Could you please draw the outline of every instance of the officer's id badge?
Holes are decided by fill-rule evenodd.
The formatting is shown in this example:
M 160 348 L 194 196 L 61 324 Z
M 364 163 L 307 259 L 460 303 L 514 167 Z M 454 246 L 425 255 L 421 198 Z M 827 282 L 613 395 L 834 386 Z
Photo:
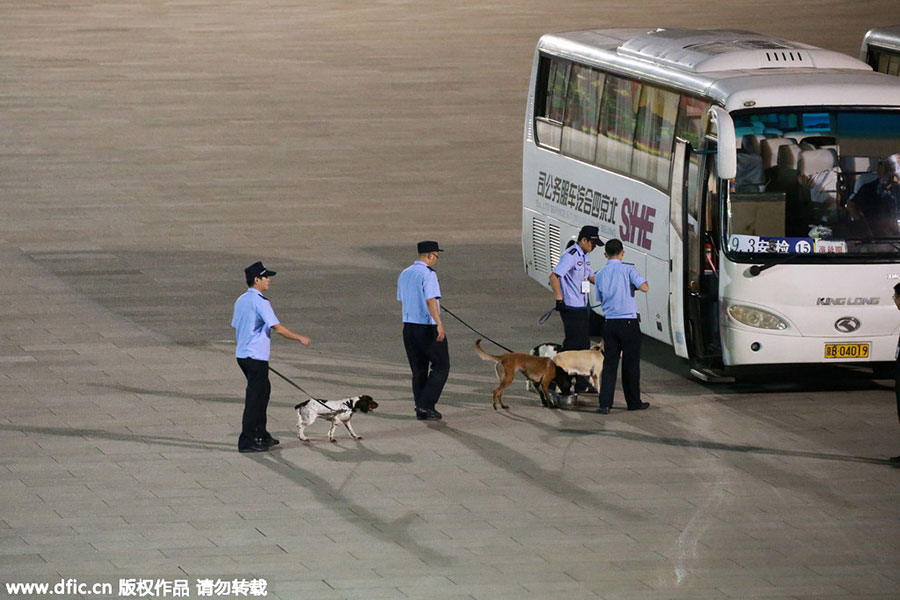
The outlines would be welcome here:
M 583 262 L 581 261 L 577 261 L 577 266 L 579 266 L 579 267 L 583 265 Z
M 581 283 L 581 292 L 586 294 L 590 292 L 590 282 L 587 280 L 583 280 Z

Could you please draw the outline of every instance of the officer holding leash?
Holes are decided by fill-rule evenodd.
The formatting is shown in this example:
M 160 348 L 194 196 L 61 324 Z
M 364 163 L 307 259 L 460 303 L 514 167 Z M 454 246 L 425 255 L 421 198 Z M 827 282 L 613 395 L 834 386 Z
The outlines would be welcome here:
M 605 254 L 608 260 L 606 266 L 597 274 L 595 287 L 605 316 L 603 332 L 604 348 L 604 359 L 599 396 L 599 414 L 608 414 L 613 402 L 620 352 L 622 357 L 622 383 L 628 411 L 649 409 L 649 402 L 642 402 L 640 398 L 640 359 L 641 335 L 638 308 L 634 297 L 635 291 L 648 292 L 649 284 L 633 265 L 621 262 L 624 256 L 624 248 L 621 240 L 613 239 L 606 243 Z
M 402 303 L 403 340 L 411 371 L 416 418 L 420 420 L 440 420 L 443 416 L 435 408 L 449 374 L 449 354 L 448 345 L 441 317 L 440 304 L 441 293 L 437 275 L 434 268 L 442 251 L 436 241 L 422 241 L 417 244 L 418 259 L 401 273 L 398 279 L 397 299 Z
M 311 343 L 310 338 L 296 333 L 281 324 L 274 312 L 269 301 L 262 293 L 268 290 L 271 278 L 276 272 L 267 270 L 261 262 L 257 262 L 245 269 L 245 277 L 249 289 L 237 299 L 234 305 L 232 325 L 236 332 L 236 359 L 247 380 L 241 433 L 238 442 L 238 452 L 262 452 L 279 443 L 267 430 L 267 417 L 266 413 L 270 395 L 269 366 L 271 331 L 309 347 Z
M 563 350 L 585 350 L 590 348 L 590 285 L 595 279 L 588 254 L 596 248 L 604 244 L 599 237 L 599 229 L 595 226 L 584 226 L 580 230 L 577 241 L 563 253 L 549 277 L 549 282 L 556 299 L 556 308 L 559 312 L 564 326 L 564 335 Z M 576 380 L 576 392 L 582 392 L 588 390 L 590 386 L 584 377 L 579 376 Z
M 590 283 L 594 283 L 594 274 L 588 254 L 596 248 L 604 245 L 599 236 L 599 229 L 595 226 L 583 226 L 578 235 L 578 241 L 564 252 L 549 277 L 549 282 L 556 299 L 556 307 L 560 314 L 564 325 L 565 339 L 563 345 L 563 350 L 584 350 L 590 347 L 589 327 L 590 307 L 589 303 Z

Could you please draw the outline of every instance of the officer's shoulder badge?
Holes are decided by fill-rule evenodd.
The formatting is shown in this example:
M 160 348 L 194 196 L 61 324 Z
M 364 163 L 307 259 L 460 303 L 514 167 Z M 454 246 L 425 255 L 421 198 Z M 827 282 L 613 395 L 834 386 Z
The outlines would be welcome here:
M 573 255 L 577 254 L 577 249 L 573 246 L 572 248 L 568 250 L 568 254 Z

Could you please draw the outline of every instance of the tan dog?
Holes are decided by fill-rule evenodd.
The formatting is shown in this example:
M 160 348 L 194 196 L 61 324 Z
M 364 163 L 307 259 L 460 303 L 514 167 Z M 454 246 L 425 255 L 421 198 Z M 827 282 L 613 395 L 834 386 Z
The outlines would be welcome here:
M 493 409 L 497 409 L 498 404 L 505 409 L 510 408 L 502 402 L 502 391 L 511 384 L 517 371 L 522 373 L 528 379 L 538 385 L 538 392 L 541 396 L 542 404 L 549 407 L 555 404 L 551 398 L 548 386 L 557 376 L 558 371 L 556 366 L 550 358 L 535 356 L 523 353 L 508 353 L 501 356 L 490 355 L 481 349 L 480 344 L 481 338 L 475 342 L 475 350 L 484 361 L 494 361 L 499 383 L 493 391 Z
M 552 359 L 555 364 L 569 375 L 580 375 L 589 377 L 592 385 L 599 393 L 604 358 L 603 343 L 594 345 L 590 350 L 573 350 L 561 352 L 555 355 Z

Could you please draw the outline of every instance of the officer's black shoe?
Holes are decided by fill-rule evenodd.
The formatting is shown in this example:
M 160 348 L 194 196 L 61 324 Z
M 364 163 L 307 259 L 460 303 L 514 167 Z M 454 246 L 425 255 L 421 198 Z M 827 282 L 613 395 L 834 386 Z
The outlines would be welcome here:
M 644 410 L 649 408 L 651 403 L 647 402 L 642 402 L 639 406 L 631 408 L 630 406 L 628 409 L 629 411 Z
M 418 420 L 439 420 L 443 417 L 438 411 L 431 409 L 420 409 L 416 408 L 416 416 Z
M 599 407 L 597 411 L 597 413 L 607 415 L 610 413 L 610 407 Z
M 265 446 L 269 447 L 274 446 L 280 444 L 280 441 L 274 437 L 268 436 L 269 437 L 262 438 L 262 442 Z
M 900 456 L 896 456 L 889 459 L 890 460 L 888 461 L 896 466 L 900 466 Z
M 254 443 L 245 447 L 239 447 L 239 452 L 243 453 L 264 452 L 268 450 L 268 446 L 267 445 L 255 442 Z

